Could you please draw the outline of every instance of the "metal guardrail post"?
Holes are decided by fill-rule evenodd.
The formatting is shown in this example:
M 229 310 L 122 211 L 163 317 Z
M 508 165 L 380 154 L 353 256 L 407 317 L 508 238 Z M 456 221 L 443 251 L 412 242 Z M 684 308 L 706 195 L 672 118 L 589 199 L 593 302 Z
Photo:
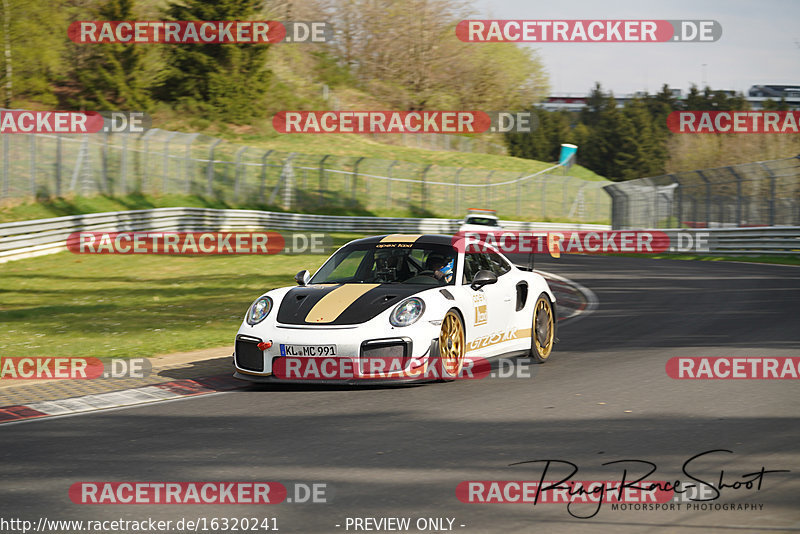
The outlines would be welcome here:
M 216 139 L 215 141 L 211 143 L 209 151 L 209 159 L 206 172 L 207 174 L 206 195 L 211 198 L 213 191 L 214 165 L 215 161 L 214 158 L 214 154 L 216 146 L 220 144 L 224 140 L 220 139 Z

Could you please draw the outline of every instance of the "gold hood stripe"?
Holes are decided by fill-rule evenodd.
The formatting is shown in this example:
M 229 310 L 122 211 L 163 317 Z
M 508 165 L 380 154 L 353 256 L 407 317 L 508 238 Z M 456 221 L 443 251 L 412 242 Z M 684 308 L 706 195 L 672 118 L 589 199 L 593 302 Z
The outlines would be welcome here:
M 323 296 L 312 308 L 307 315 L 305 319 L 306 323 L 329 323 L 334 321 L 354 302 L 364 294 L 378 286 L 380 284 L 344 284 Z
M 422 236 L 419 234 L 392 234 L 388 235 L 381 240 L 381 242 L 395 242 L 412 243 L 418 240 Z

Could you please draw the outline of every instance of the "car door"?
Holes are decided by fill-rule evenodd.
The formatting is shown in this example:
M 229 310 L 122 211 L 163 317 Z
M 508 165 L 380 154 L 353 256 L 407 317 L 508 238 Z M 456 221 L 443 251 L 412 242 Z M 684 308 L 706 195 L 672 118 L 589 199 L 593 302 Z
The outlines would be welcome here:
M 467 338 L 467 355 L 483 356 L 494 352 L 492 347 L 501 342 L 503 332 L 507 325 L 507 309 L 514 304 L 505 301 L 507 293 L 506 281 L 498 277 L 498 283 L 486 285 L 476 290 L 469 286 L 476 273 L 480 270 L 495 272 L 492 262 L 487 254 L 482 252 L 472 252 L 465 254 L 464 273 L 462 281 L 470 296 L 471 306 L 466 316 Z
M 516 332 L 521 326 L 521 313 L 517 311 L 516 285 L 517 279 L 513 275 L 513 268 L 508 261 L 497 252 L 489 251 L 484 254 L 489 268 L 497 277 L 498 281 L 494 286 L 494 296 L 497 300 L 495 319 L 496 321 L 492 329 L 494 333 L 500 333 L 501 337 L 497 344 L 503 343 L 503 347 L 497 347 L 509 351 L 517 336 Z
M 491 303 L 496 299 L 490 299 L 488 290 L 490 286 L 485 286 L 477 290 L 471 288 L 470 285 L 476 273 L 484 268 L 484 264 L 481 259 L 481 254 L 476 252 L 469 252 L 464 255 L 464 266 L 462 280 L 462 290 L 466 295 L 464 315 L 467 338 L 467 356 L 479 349 L 483 338 L 489 335 L 491 331 L 490 319 L 493 314 Z

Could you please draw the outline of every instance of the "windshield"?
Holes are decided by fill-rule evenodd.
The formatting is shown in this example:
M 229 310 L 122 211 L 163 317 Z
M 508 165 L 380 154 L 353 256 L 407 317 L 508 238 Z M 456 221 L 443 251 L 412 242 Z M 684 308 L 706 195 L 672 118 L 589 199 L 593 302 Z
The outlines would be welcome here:
M 465 223 L 468 224 L 490 226 L 498 226 L 498 222 L 497 219 L 485 217 L 468 217 Z
M 336 252 L 320 269 L 311 280 L 311 284 L 330 283 L 391 283 L 429 285 L 453 285 L 455 280 L 455 261 L 457 257 L 456 249 L 449 245 L 406 243 L 379 243 L 348 245 Z

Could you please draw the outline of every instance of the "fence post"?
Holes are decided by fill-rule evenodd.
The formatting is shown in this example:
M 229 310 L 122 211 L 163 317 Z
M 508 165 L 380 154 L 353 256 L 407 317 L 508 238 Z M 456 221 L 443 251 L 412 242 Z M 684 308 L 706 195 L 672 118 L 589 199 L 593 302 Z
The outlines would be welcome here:
M 460 182 L 460 175 L 463 170 L 463 166 L 457 169 L 455 176 L 455 185 L 454 189 L 455 195 L 455 203 L 454 201 L 455 209 L 455 215 L 457 216 L 460 212 L 459 208 L 460 204 L 460 191 L 461 189 L 459 184 Z
M 70 182 L 69 191 L 74 193 L 78 185 L 78 178 L 83 167 L 85 158 L 88 158 L 88 134 L 84 134 L 78 153 Z M 85 188 L 84 181 L 81 184 L 81 192 L 84 192 Z
M 55 180 L 55 193 L 56 197 L 61 197 L 61 173 L 62 151 L 62 140 L 61 135 L 57 135 L 56 159 Z
M 29 137 L 30 141 L 30 182 L 31 194 L 35 199 L 36 195 L 36 147 L 36 135 L 30 133 Z
M 491 194 L 490 181 L 495 171 L 493 170 L 487 174 L 486 179 L 486 184 L 484 197 L 484 201 L 487 208 L 491 208 Z
M 711 194 L 711 186 L 710 182 L 701 169 L 696 172 L 702 178 L 706 185 L 706 228 L 709 228 L 710 224 Z
M 143 161 L 140 185 L 137 192 L 145 193 L 149 175 L 149 137 L 159 131 L 158 127 L 149 130 L 141 137 L 144 142 L 144 150 L 142 153 Z
M 675 189 L 677 197 L 678 202 L 677 203 L 678 210 L 677 221 L 677 228 L 682 228 L 682 217 L 683 219 L 682 211 L 683 204 L 682 193 L 682 185 L 675 175 L 671 174 L 669 176 L 673 181 L 676 185 Z
M 522 182 L 521 183 L 522 178 L 527 174 L 522 172 L 517 179 L 516 186 L 516 216 L 520 216 L 521 212 Z
M 2 135 L 3 141 L 3 190 L 3 198 L 7 198 L 9 194 L 9 182 L 10 178 L 9 173 L 9 163 L 10 141 L 10 134 L 5 134 L 7 135 Z
M 217 139 L 211 143 L 209 151 L 209 159 L 207 169 L 207 175 L 206 196 L 211 198 L 213 190 L 214 166 L 214 154 L 216 146 L 222 142 L 222 139 Z
M 274 150 L 268 150 L 262 157 L 261 163 L 262 167 L 260 179 L 259 196 L 260 201 L 262 204 L 265 202 L 265 198 L 264 194 L 265 190 L 266 172 L 268 166 L 267 161 L 268 158 Z
M 287 159 L 285 167 L 286 175 L 283 179 L 284 183 L 283 208 L 286 210 L 291 210 L 293 197 L 294 190 L 294 177 L 293 160 L 297 154 L 292 152 Z
M 291 197 L 293 185 L 293 170 L 292 161 L 297 154 L 293 152 L 289 154 L 289 155 L 283 165 L 280 177 L 274 189 L 269 201 L 270 204 L 274 204 L 281 186 L 284 186 L 282 208 L 286 210 L 291 209 Z
M 770 168 L 761 163 L 762 168 L 764 168 L 770 177 L 770 194 L 768 202 L 769 204 L 769 225 L 774 227 L 775 223 L 775 205 L 776 183 L 776 177 Z
M 541 194 L 542 204 L 542 220 L 546 222 L 546 188 L 548 175 L 544 174 L 542 177 L 542 190 Z
M 737 191 L 736 214 L 736 223 L 737 227 L 741 227 L 742 223 L 742 178 L 735 170 L 732 166 L 726 167 L 736 179 L 737 183 Z
M 391 210 L 391 199 L 392 181 L 393 175 L 392 177 L 393 167 L 397 164 L 397 160 L 393 160 L 388 167 L 387 172 L 387 185 L 386 208 Z
M 426 177 L 427 173 L 432 166 L 432 164 L 428 164 L 424 169 L 421 176 L 421 207 L 424 211 L 426 208 L 426 200 L 427 192 L 426 181 Z
M 603 186 L 604 191 L 611 197 L 612 203 L 611 221 L 613 230 L 619 230 L 630 226 L 628 214 L 628 196 L 619 185 L 613 184 Z
M 194 175 L 194 159 L 191 158 L 191 147 L 194 141 L 200 134 L 195 133 L 188 136 L 185 148 L 184 161 L 185 194 L 190 194 L 191 190 L 191 180 Z
M 354 164 L 353 171 L 351 189 L 351 196 L 354 201 L 356 199 L 357 187 L 358 169 L 360 164 L 366 157 L 359 157 Z
M 113 194 L 113 191 L 109 189 L 108 178 L 108 160 L 109 132 L 103 132 L 103 143 L 101 155 L 101 182 L 104 193 L 109 194 Z
M 120 183 L 120 191 L 123 196 L 127 194 L 127 165 L 128 149 L 127 145 L 128 141 L 128 134 L 126 133 L 121 134 L 122 138 L 121 170 Z
M 248 146 L 244 146 L 236 152 L 235 159 L 235 165 L 236 169 L 235 172 L 234 195 L 234 202 L 238 202 L 242 169 L 241 159 L 243 155 L 250 147 Z
M 326 154 L 320 161 L 319 166 L 319 184 L 318 191 L 321 196 L 322 192 L 327 189 L 325 167 L 324 168 L 325 163 L 330 156 Z
M 173 137 L 180 132 L 172 132 L 167 135 L 165 140 L 164 147 L 163 165 L 162 176 L 162 195 L 167 193 L 168 178 L 169 164 L 169 148 L 170 142 Z
M 653 223 L 652 228 L 658 228 L 659 216 L 659 204 L 658 197 L 659 195 L 657 182 L 653 181 L 654 198 L 653 213 Z

